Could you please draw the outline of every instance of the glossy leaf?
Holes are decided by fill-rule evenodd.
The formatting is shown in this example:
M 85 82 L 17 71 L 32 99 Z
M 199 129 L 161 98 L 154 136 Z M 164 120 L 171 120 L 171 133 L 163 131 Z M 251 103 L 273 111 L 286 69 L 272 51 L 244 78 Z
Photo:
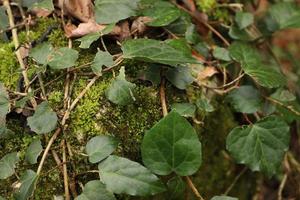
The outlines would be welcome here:
M 135 84 L 128 82 L 125 78 L 125 71 L 124 67 L 121 67 L 119 75 L 116 78 L 111 84 L 107 90 L 106 93 L 106 97 L 112 102 L 116 104 L 124 106 L 134 101 L 135 99 L 133 95 L 133 91 L 136 86 L 135 85 Z
M 261 96 L 258 90 L 257 90 L 251 86 L 249 86 L 243 85 L 245 86 L 240 86 L 239 88 L 234 90 L 230 92 L 226 98 L 227 102 L 229 102 L 232 106 L 237 112 L 246 113 L 254 113 L 258 111 L 261 108 L 262 102 Z
M 101 75 L 102 67 L 104 66 L 108 67 L 113 65 L 114 63 L 112 55 L 110 53 L 103 51 L 99 50 L 101 51 L 98 51 L 95 57 L 91 66 L 92 69 L 95 74 Z
M 173 22 L 180 17 L 181 13 L 179 9 L 174 5 L 168 2 L 164 1 L 158 1 L 152 5 L 151 8 L 149 8 L 143 11 L 142 13 L 143 15 L 151 18 L 152 20 L 146 25 L 151 26 L 157 27 L 164 26 L 168 25 Z
M 186 66 L 176 66 L 178 67 L 169 68 L 166 73 L 166 77 L 168 81 L 169 81 L 175 86 L 179 89 L 185 89 L 194 81 L 194 77 L 192 76 L 190 68 Z
M 210 199 L 212 200 L 238 200 L 238 198 L 227 196 L 214 196 L 214 197 Z
M 172 110 L 176 111 L 178 113 L 182 116 L 187 117 L 194 117 L 196 109 L 196 106 L 194 104 L 190 103 L 176 103 L 172 104 Z
M 95 3 L 95 17 L 97 22 L 101 24 L 107 24 L 114 23 L 132 16 L 135 16 L 136 14 L 135 10 L 137 9 L 137 4 L 140 0 L 96 0 Z
M 49 60 L 47 64 L 53 69 L 63 69 L 71 67 L 75 65 L 76 61 L 78 58 L 78 53 L 76 50 L 69 48 L 65 47 L 61 47 L 63 48 L 56 49 L 50 53 Z
M 182 200 L 183 196 L 184 197 L 186 186 L 185 182 L 183 181 L 181 177 L 177 176 L 174 177 L 167 181 L 168 191 L 169 191 L 167 195 L 168 199 L 173 200 Z
M 38 139 L 35 140 L 31 143 L 27 149 L 25 156 L 26 161 L 30 163 L 31 164 L 35 164 L 37 163 L 37 159 L 40 154 L 43 150 L 43 148 L 41 144 L 41 141 Z
M 35 188 L 35 183 L 37 179 L 37 175 L 34 171 L 30 170 L 26 170 L 25 174 L 21 177 L 21 186 L 18 191 L 15 195 L 15 199 L 18 200 L 26 200 L 32 195 Z
M 228 50 L 224 48 L 220 47 L 216 47 L 213 51 L 213 56 L 218 59 L 224 61 L 231 61 L 231 58 L 230 58 Z
M 284 155 L 284 152 L 288 150 L 289 143 L 290 139 L 289 126 L 283 121 L 279 118 L 274 116 L 269 116 L 259 121 L 254 124 L 241 126 L 233 129 L 229 134 L 226 141 L 226 148 L 237 162 L 246 165 L 254 171 L 261 171 L 270 176 L 274 175 L 277 171 L 280 165 Z
M 48 133 L 55 129 L 56 128 L 57 120 L 58 119 L 56 113 L 52 111 L 52 110 L 48 104 L 47 102 L 42 102 L 42 103 L 38 105 L 35 112 L 33 116 L 27 118 L 28 125 L 30 126 L 31 130 L 35 132 L 35 133 L 42 134 Z
M 134 196 L 142 196 L 153 195 L 164 191 L 165 189 L 164 185 L 160 181 L 155 175 L 151 173 L 148 169 L 136 162 L 131 161 L 125 158 L 120 157 L 116 156 L 110 156 L 98 165 L 100 173 L 100 177 L 101 181 L 105 184 L 107 189 L 112 192 L 118 194 L 123 194 L 121 193 L 128 194 Z
M 179 64 L 194 63 L 199 63 L 192 57 L 191 53 L 187 54 L 183 51 L 178 48 L 173 47 L 172 45 L 168 44 L 170 41 L 166 42 L 150 39 L 135 39 L 133 40 L 129 40 L 125 41 L 122 45 L 123 57 L 129 59 L 134 59 L 143 61 L 148 62 L 158 63 L 175 66 Z
M 173 111 L 153 126 L 145 135 L 143 139 L 141 148 L 143 161 L 148 168 L 155 173 L 161 175 L 167 175 L 173 172 L 181 176 L 186 176 L 191 175 L 197 171 L 201 164 L 201 144 L 195 131 L 188 121 L 183 117 L 176 112 Z
M 250 25 L 254 22 L 254 17 L 252 13 L 244 12 L 237 12 L 235 18 L 235 20 L 237 24 L 240 29 L 243 29 L 249 26 Z
M 5 179 L 14 174 L 15 172 L 16 163 L 18 162 L 18 157 L 17 152 L 12 152 L 14 153 L 9 153 L 4 156 L 0 161 L 0 179 Z
M 89 140 L 86 146 L 86 151 L 89 157 L 89 161 L 92 163 L 97 163 L 99 162 L 110 155 L 117 147 L 118 142 L 112 137 L 111 136 L 99 135 L 101 136 L 96 136 Z
M 229 47 L 230 56 L 236 61 L 240 63 L 245 73 L 252 77 L 257 83 L 265 87 L 271 88 L 278 87 L 279 87 L 285 84 L 285 79 L 283 75 L 272 68 L 265 66 L 262 63 L 260 56 L 256 50 L 249 45 L 244 43 L 236 42 Z
M 108 191 L 103 183 L 100 182 L 102 181 L 96 180 L 92 180 L 94 181 L 89 181 L 85 186 L 82 193 L 74 200 L 116 200 L 116 199 L 112 192 Z

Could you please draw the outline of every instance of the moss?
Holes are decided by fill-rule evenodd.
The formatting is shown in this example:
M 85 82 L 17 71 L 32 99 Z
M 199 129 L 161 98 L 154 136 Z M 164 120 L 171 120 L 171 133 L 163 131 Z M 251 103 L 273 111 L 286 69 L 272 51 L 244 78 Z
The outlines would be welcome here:
M 197 0 L 196 2 L 199 7 L 199 9 L 203 11 L 204 12 L 208 12 L 213 9 L 216 4 L 216 1 L 214 0 Z
M 48 101 L 51 107 L 52 108 L 56 108 L 60 106 L 61 106 L 61 102 L 63 101 L 64 96 L 62 92 L 61 91 L 57 91 L 53 90 L 55 91 L 50 92 L 48 96 Z

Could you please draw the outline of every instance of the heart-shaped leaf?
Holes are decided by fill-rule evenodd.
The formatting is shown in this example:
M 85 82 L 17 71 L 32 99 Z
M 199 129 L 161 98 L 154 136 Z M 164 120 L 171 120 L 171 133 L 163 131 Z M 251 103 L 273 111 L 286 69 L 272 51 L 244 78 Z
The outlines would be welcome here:
M 98 51 L 95 57 L 91 66 L 94 73 L 100 75 L 101 75 L 102 67 L 104 66 L 108 67 L 113 65 L 114 63 L 112 55 L 110 53 L 103 51 Z
M 99 162 L 110 155 L 116 148 L 118 143 L 114 138 L 110 136 L 100 135 L 101 136 L 96 136 L 89 140 L 86 146 L 86 151 L 89 157 L 89 161 L 92 163 L 97 163 Z
M 250 167 L 254 171 L 261 171 L 265 173 L 269 176 L 274 175 L 277 171 L 279 167 L 283 157 L 284 153 L 288 149 L 290 138 L 289 127 L 284 121 L 279 118 L 274 116 L 270 116 L 263 119 L 254 124 L 249 125 L 235 128 L 230 132 L 227 138 L 226 143 L 226 148 L 238 163 L 244 164 Z
M 235 20 L 237 24 L 240 29 L 243 29 L 249 26 L 250 25 L 254 22 L 254 17 L 252 13 L 244 12 L 237 12 L 235 18 Z
M 186 66 L 176 66 L 178 67 L 169 68 L 166 73 L 166 78 L 175 86 L 179 89 L 185 89 L 194 81 L 194 77 L 192 76 L 190 68 Z
M 26 171 L 22 177 L 21 178 L 21 185 L 18 191 L 15 195 L 15 199 L 18 200 L 26 200 L 31 196 L 33 192 L 35 187 L 35 183 L 37 179 L 37 175 L 34 171 L 30 170 L 26 170 Z
M 25 156 L 26 161 L 30 163 L 31 164 L 35 164 L 37 163 L 37 159 L 40 154 L 43 150 L 43 148 L 41 144 L 41 141 L 38 139 L 35 140 L 31 143 L 27 149 Z
M 95 32 L 97 33 L 91 33 L 84 36 L 76 40 L 78 41 L 82 42 L 81 43 L 79 47 L 85 49 L 89 48 L 92 43 L 97 40 L 101 37 L 101 33 L 99 32 Z
M 13 153 L 6 154 L 0 161 L 0 179 L 5 179 L 14 174 L 15 170 L 16 164 L 18 161 L 18 157 L 17 152 L 13 152 Z
M 143 161 L 148 168 L 155 173 L 161 175 L 167 175 L 173 172 L 181 176 L 186 176 L 191 175 L 197 171 L 201 164 L 201 144 L 196 133 L 194 129 L 187 120 L 176 112 L 173 111 L 170 113 L 151 128 L 145 135 L 143 139 L 142 146 L 142 155 Z
M 128 159 L 116 156 L 110 156 L 98 165 L 99 169 L 100 177 L 101 181 L 106 185 L 106 188 L 114 193 L 119 194 L 123 193 L 135 196 L 137 195 L 140 196 L 153 195 L 164 191 L 165 189 L 164 185 L 159 181 L 159 179 L 146 168 L 139 164 L 139 163 L 128 160 Z
M 35 133 L 42 134 L 48 133 L 55 129 L 57 124 L 57 118 L 58 120 L 56 113 L 52 111 L 52 110 L 48 104 L 47 102 L 42 102 L 42 103 L 38 105 L 35 112 L 33 116 L 27 118 L 28 125 L 30 126 L 31 130 L 35 132 Z
M 74 200 L 116 200 L 116 199 L 112 192 L 106 190 L 105 185 L 98 180 L 95 180 L 88 182 L 85 186 L 82 193 Z
M 30 50 L 29 56 L 33 58 L 37 63 L 42 64 L 44 65 L 48 63 L 49 56 L 53 50 L 53 48 L 51 44 L 47 42 L 42 42 L 44 43 L 39 44 Z
M 71 67 L 75 65 L 76 61 L 78 58 L 78 51 L 75 50 L 70 48 L 64 47 L 61 48 L 57 49 L 56 48 L 53 52 L 52 50 L 50 57 L 49 55 L 48 65 L 53 69 L 63 69 Z
M 175 103 L 171 105 L 172 109 L 173 110 L 174 110 L 182 116 L 187 117 L 194 117 L 196 109 L 196 106 L 194 104 L 190 103 Z

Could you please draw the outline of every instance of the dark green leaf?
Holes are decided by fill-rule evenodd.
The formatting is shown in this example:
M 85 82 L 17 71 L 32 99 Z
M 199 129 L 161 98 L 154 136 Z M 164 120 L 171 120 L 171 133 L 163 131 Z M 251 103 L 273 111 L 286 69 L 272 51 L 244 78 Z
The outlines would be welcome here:
M 106 185 L 106 188 L 114 193 L 119 194 L 123 193 L 131 195 L 136 196 L 136 195 L 141 196 L 153 195 L 164 191 L 165 189 L 164 185 L 159 181 L 159 179 L 146 168 L 136 162 L 131 161 L 127 159 L 116 156 L 109 156 L 108 158 L 99 164 L 100 178 L 102 182 Z
M 245 29 L 240 30 L 236 25 L 232 25 L 230 28 L 229 33 L 229 35 L 232 39 L 244 41 L 251 41 L 255 40 L 254 36 L 249 34 Z
M 111 54 L 107 52 L 99 50 L 96 55 L 91 66 L 94 73 L 100 75 L 101 75 L 102 67 L 104 66 L 108 67 L 113 65 L 114 63 L 113 58 Z
M 236 89 L 229 93 L 226 99 L 232 106 L 237 112 L 248 113 L 254 113 L 258 111 L 261 107 L 262 101 L 260 93 L 256 89 L 251 86 L 247 86 L 245 85 Z
M 44 64 L 43 65 L 47 64 L 50 58 L 50 55 L 53 50 L 53 48 L 51 44 L 47 42 L 42 42 L 44 43 L 39 44 L 31 50 L 29 56 L 31 56 L 34 60 L 40 64 Z
M 300 28 L 300 8 L 295 4 L 291 2 L 282 2 L 274 4 L 270 8 L 269 13 L 271 16 L 275 21 L 279 27 L 279 29 L 292 28 Z
M 288 148 L 290 139 L 289 126 L 283 121 L 279 118 L 274 116 L 270 116 L 263 119 L 254 124 L 238 127 L 233 129 L 229 134 L 226 141 L 226 147 L 235 160 L 239 163 L 244 164 L 254 171 L 261 171 L 265 173 L 269 176 L 274 175 L 277 171 L 280 165 L 285 152 Z
M 167 175 L 173 172 L 181 176 L 186 176 L 191 175 L 197 171 L 201 164 L 201 144 L 195 131 L 188 121 L 177 113 L 173 111 L 170 113 L 156 124 L 146 133 L 142 142 L 142 155 L 143 161 L 148 168 L 155 173 L 161 175 Z
M 151 39 L 135 39 L 131 40 L 128 40 L 123 43 L 122 47 L 123 53 L 123 57 L 129 59 L 135 59 L 147 62 L 151 62 L 158 63 L 175 66 L 178 64 L 194 63 L 198 63 L 191 55 L 191 53 L 187 55 L 185 51 L 180 50 L 179 47 L 176 48 L 169 44 L 167 44 L 171 42 L 169 41 L 165 42 Z
M 249 26 L 250 25 L 254 22 L 254 17 L 252 13 L 244 12 L 237 12 L 235 18 L 235 20 L 237 24 L 240 29 L 243 29 Z
M 111 192 L 107 190 L 106 189 L 105 185 L 98 180 L 95 180 L 88 182 L 85 186 L 82 193 L 74 200 L 116 200 L 116 199 L 112 192 Z
M 227 49 L 219 47 L 216 47 L 213 51 L 213 56 L 218 59 L 225 61 L 230 61 L 231 59 L 229 55 L 229 53 Z
M 37 163 L 37 159 L 40 154 L 43 150 L 43 148 L 41 144 L 41 141 L 38 139 L 37 139 L 33 141 L 29 146 L 26 152 L 25 157 L 26 161 L 30 163 L 31 164 L 35 164 Z
M 91 33 L 84 36 L 76 40 L 78 41 L 82 42 L 81 43 L 79 47 L 85 49 L 89 48 L 92 43 L 97 40 L 101 37 L 101 33 L 97 32 L 95 33 Z
M 164 1 L 158 1 L 154 3 L 151 8 L 144 10 L 142 14 L 145 16 L 149 17 L 152 19 L 151 22 L 147 23 L 147 25 L 157 27 L 164 26 L 168 25 L 173 22 L 180 17 L 181 13 L 179 9 L 172 4 L 168 2 Z
M 89 140 L 86 146 L 86 151 L 89 157 L 89 161 L 92 163 L 97 163 L 99 162 L 110 155 L 116 148 L 118 143 L 113 137 L 109 136 L 102 135 L 100 136 L 96 136 Z
M 34 171 L 30 170 L 27 170 L 23 176 L 21 178 L 21 186 L 19 190 L 15 195 L 15 199 L 18 200 L 27 200 L 33 193 L 35 187 L 35 183 L 37 179 L 37 175 Z
M 101 24 L 107 24 L 114 23 L 132 16 L 135 16 L 136 14 L 135 10 L 137 9 L 137 4 L 140 0 L 96 0 L 95 3 L 95 17 L 97 22 Z
M 49 57 L 48 65 L 53 69 L 63 69 L 71 67 L 75 65 L 76 61 L 78 58 L 78 52 L 75 50 L 70 48 L 64 47 L 60 48 L 53 51 Z
M 9 138 L 13 136 L 14 134 L 14 132 L 9 129 L 4 125 L 6 124 L 1 124 L 0 122 L 0 139 L 5 138 Z
M 185 34 L 185 38 L 188 43 L 193 44 L 198 44 L 196 43 L 200 42 L 200 38 L 195 25 L 191 23 L 190 26 L 187 27 Z
M 31 130 L 39 134 L 43 134 L 48 133 L 55 129 L 56 128 L 57 120 L 58 119 L 56 113 L 52 111 L 52 110 L 48 104 L 47 102 L 42 102 L 42 103 L 38 105 L 35 112 L 33 116 L 27 118 L 28 125 L 30 126 Z
M 153 64 L 151 63 L 146 67 L 147 68 L 139 73 L 139 78 L 142 80 L 146 80 L 150 81 L 153 85 L 159 85 L 161 80 L 161 72 L 162 66 L 161 66 L 157 64 Z
M 171 200 L 182 200 L 183 196 L 184 197 L 186 186 L 181 177 L 177 176 L 175 177 L 174 177 L 167 182 L 168 190 L 169 191 L 167 195 L 168 199 Z
M 5 179 L 14 174 L 15 172 L 16 163 L 18 162 L 18 157 L 17 152 L 13 152 L 13 153 L 6 154 L 0 161 L 0 179 Z
M 196 109 L 196 106 L 194 104 L 190 103 L 176 103 L 172 104 L 172 110 L 176 111 L 178 113 L 182 116 L 187 117 L 194 117 Z
M 134 88 L 136 87 L 135 84 L 128 82 L 125 78 L 125 71 L 124 67 L 121 67 L 119 75 L 116 78 L 111 84 L 107 90 L 106 93 L 106 97 L 112 102 L 119 105 L 126 105 L 130 103 L 135 100 L 133 93 Z
M 227 196 L 215 196 L 210 200 L 238 200 L 238 198 Z
M 175 86 L 180 89 L 185 89 L 194 81 L 194 77 L 192 76 L 190 68 L 186 66 L 176 66 L 178 67 L 169 68 L 166 73 L 166 78 Z
M 210 101 L 206 98 L 199 98 L 201 99 L 197 99 L 196 104 L 197 108 L 201 110 L 201 111 L 208 112 L 213 112 L 215 110 L 213 106 L 211 105 Z
M 0 81 L 0 121 L 2 117 L 3 121 L 4 120 L 6 116 L 6 115 L 9 111 L 10 106 L 8 94 L 5 87 L 4 86 Z

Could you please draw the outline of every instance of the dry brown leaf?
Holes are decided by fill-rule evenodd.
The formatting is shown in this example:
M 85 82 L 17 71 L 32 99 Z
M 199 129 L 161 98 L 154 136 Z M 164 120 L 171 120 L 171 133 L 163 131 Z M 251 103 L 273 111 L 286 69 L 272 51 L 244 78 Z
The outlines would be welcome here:
M 197 79 L 200 83 L 201 82 L 209 78 L 218 73 L 218 71 L 215 67 L 211 66 L 207 66 L 209 67 L 202 68 L 204 69 L 202 70 L 198 73 Z
M 64 14 L 70 15 L 82 21 L 87 23 L 91 20 L 94 20 L 94 6 L 91 0 L 58 0 L 58 5 L 64 12 Z
M 37 16 L 38 17 L 47 17 L 53 12 L 46 9 L 40 8 L 34 8 L 29 12 L 31 12 Z
M 90 21 L 86 23 L 80 23 L 78 27 L 77 27 L 73 25 L 69 25 L 65 27 L 65 32 L 67 37 L 79 37 L 92 33 L 101 31 L 107 26 L 98 24 L 94 21 Z
M 150 22 L 151 21 L 153 20 L 149 17 L 142 16 L 144 17 L 139 17 L 133 21 L 131 28 L 131 33 L 135 33 L 142 34 L 145 32 L 147 28 L 146 23 Z

